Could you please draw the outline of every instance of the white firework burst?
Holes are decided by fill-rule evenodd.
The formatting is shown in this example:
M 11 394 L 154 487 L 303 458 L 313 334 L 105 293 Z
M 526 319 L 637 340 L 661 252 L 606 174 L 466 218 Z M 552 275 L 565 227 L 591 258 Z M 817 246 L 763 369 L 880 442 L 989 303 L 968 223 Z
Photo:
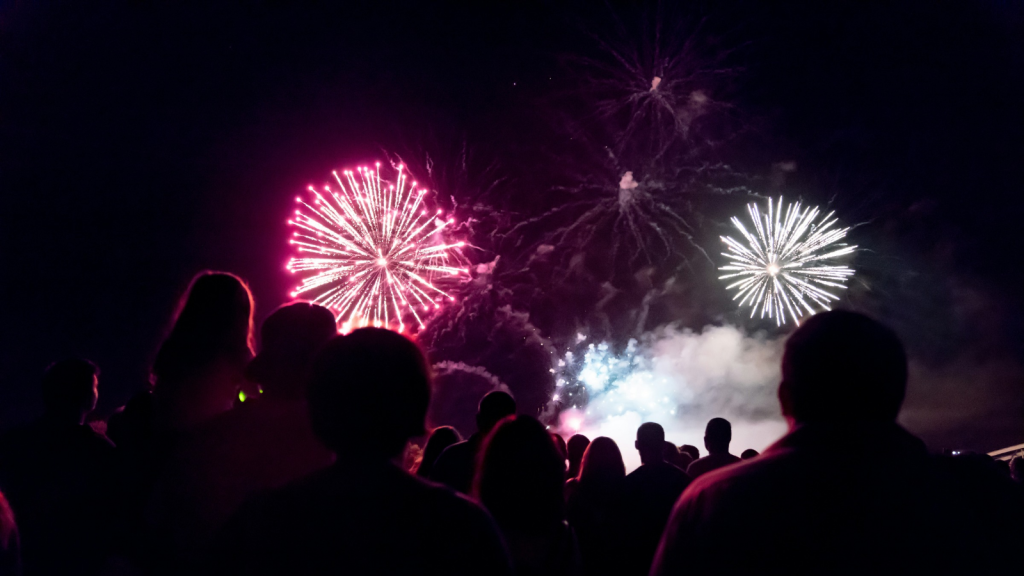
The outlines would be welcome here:
M 333 173 L 339 189 L 325 186 L 322 192 L 310 187 L 313 201 L 308 203 L 297 197 L 300 206 L 290 224 L 298 228 L 291 242 L 303 256 L 293 257 L 287 265 L 292 273 L 309 273 L 292 293 L 293 297 L 310 293 L 313 301 L 335 311 L 342 332 L 368 325 L 405 329 L 404 319 L 411 317 L 423 328 L 423 313 L 440 307 L 440 302 L 454 299 L 437 283 L 467 273 L 464 268 L 453 265 L 462 259 L 458 250 L 465 242 L 445 243 L 442 232 L 455 221 L 442 219 L 442 210 L 429 211 L 424 204 L 425 189 L 417 189 L 399 164 L 395 182 L 381 181 L 378 163 L 375 170 L 367 167 Z
M 774 318 L 779 326 L 791 319 L 797 323 L 804 313 L 815 314 L 815 305 L 822 309 L 830 309 L 830 303 L 840 299 L 832 290 L 846 289 L 845 282 L 855 271 L 847 266 L 827 263 L 839 257 L 850 254 L 857 248 L 838 242 L 847 236 L 849 229 L 836 227 L 837 219 L 832 211 L 818 220 L 819 208 L 803 207 L 799 202 L 785 205 L 781 196 L 776 203 L 769 199 L 767 213 L 762 213 L 756 204 L 747 205 L 754 232 L 749 232 L 738 217 L 730 219 L 745 239 L 745 243 L 730 237 L 721 237 L 728 250 L 722 254 L 731 261 L 719 270 L 730 272 L 719 279 L 737 279 L 726 287 L 737 290 L 734 300 L 740 299 L 740 306 L 750 305 L 752 318 L 760 309 L 760 316 Z

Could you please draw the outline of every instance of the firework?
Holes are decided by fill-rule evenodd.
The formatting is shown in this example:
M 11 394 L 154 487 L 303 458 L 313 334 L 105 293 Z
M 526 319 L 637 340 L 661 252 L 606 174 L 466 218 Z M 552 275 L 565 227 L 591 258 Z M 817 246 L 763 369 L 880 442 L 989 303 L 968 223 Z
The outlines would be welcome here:
M 748 204 L 748 210 L 755 232 L 749 232 L 738 217 L 731 220 L 747 243 L 728 237 L 721 237 L 728 250 L 722 254 L 731 261 L 719 270 L 730 272 L 719 279 L 737 279 L 726 288 L 738 290 L 733 300 L 740 299 L 740 306 L 751 305 L 751 318 L 760 310 L 760 317 L 774 318 L 779 326 L 791 319 L 798 324 L 805 311 L 813 315 L 816 311 L 812 303 L 823 309 L 830 309 L 830 302 L 840 299 L 830 289 L 845 289 L 845 280 L 854 274 L 854 270 L 844 265 L 827 264 L 834 259 L 852 253 L 856 247 L 839 243 L 847 234 L 850 228 L 837 228 L 833 211 L 819 219 L 819 208 L 802 207 L 799 202 L 785 205 L 781 196 L 776 203 L 769 200 L 767 213 L 762 213 L 756 204 Z
M 444 282 L 466 273 L 465 269 L 455 265 L 461 262 L 460 248 L 464 242 L 445 243 L 442 232 L 453 224 L 453 219 L 443 219 L 441 210 L 429 211 L 425 203 L 425 189 L 418 189 L 399 165 L 394 183 L 381 180 L 379 162 L 374 169 L 365 167 L 333 173 L 338 187 L 325 186 L 321 192 L 310 186 L 311 202 L 296 198 L 300 206 L 290 224 L 297 228 L 291 241 L 300 255 L 289 260 L 288 271 L 306 275 L 292 294 L 293 298 L 307 293 L 313 301 L 334 310 L 342 332 L 368 325 L 405 329 L 405 319 L 412 317 L 421 329 L 425 313 L 440 307 L 439 302 L 455 299 L 443 289 Z

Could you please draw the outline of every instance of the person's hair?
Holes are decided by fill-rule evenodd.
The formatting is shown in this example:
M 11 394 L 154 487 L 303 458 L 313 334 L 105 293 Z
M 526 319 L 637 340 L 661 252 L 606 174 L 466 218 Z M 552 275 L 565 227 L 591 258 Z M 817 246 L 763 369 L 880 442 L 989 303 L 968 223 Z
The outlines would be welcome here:
M 693 445 L 685 444 L 680 446 L 679 451 L 689 454 L 692 460 L 696 460 L 700 458 L 700 452 L 698 448 Z
M 474 484 L 474 495 L 490 512 L 501 527 L 526 529 L 564 521 L 564 463 L 546 429 L 536 419 L 526 416 L 510 416 L 500 422 L 486 439 L 480 457 Z
M 662 452 L 663 456 L 666 461 L 671 461 L 679 454 L 679 450 L 677 446 L 673 443 L 669 441 L 665 440 L 662 444 Z
M 907 361 L 902 343 L 894 332 L 880 323 L 864 315 L 850 311 L 836 310 L 816 314 L 803 323 L 786 341 L 782 364 L 782 382 L 779 393 L 784 414 L 799 422 L 822 421 L 894 421 L 905 397 L 907 375 Z
M 657 450 L 660 454 L 664 450 L 665 434 L 663 427 L 659 424 L 651 422 L 641 424 L 637 431 L 636 438 L 637 447 L 653 451 Z
M 759 452 L 753 449 L 746 449 L 741 453 L 740 458 L 743 460 L 748 460 L 757 457 L 759 454 Z
M 1024 483 L 1024 456 L 1020 455 L 1016 455 L 1010 460 L 1009 465 L 1012 478 L 1018 482 Z
M 517 406 L 513 397 L 505 391 L 492 391 L 484 396 L 480 402 L 476 418 L 478 430 L 483 434 L 487 434 L 496 424 L 504 418 L 515 414 Z
M 729 421 L 723 418 L 713 418 L 707 423 L 705 434 L 705 443 L 709 451 L 724 451 L 728 450 L 732 435 L 731 424 Z
M 559 434 L 553 432 L 549 434 L 554 442 L 559 453 L 562 458 L 563 462 L 567 460 L 568 456 L 567 446 L 566 442 L 563 437 Z
M 421 459 L 416 469 L 416 474 L 421 477 L 429 477 L 435 462 L 442 452 L 448 447 L 460 441 L 461 437 L 455 428 L 448 426 L 441 426 L 434 429 L 431 433 L 423 450 Z
M 666 457 L 666 461 L 685 471 L 688 467 L 694 460 L 688 452 L 681 451 L 677 451 L 674 455 L 670 454 Z
M 567 446 L 567 455 L 570 462 L 576 461 L 577 462 L 581 461 L 590 441 L 586 436 L 579 434 L 575 434 L 568 439 Z
M 42 396 L 45 410 L 49 413 L 62 414 L 80 414 L 91 411 L 95 407 L 96 393 L 94 386 L 94 379 L 100 372 L 98 367 L 87 359 L 73 358 L 52 363 L 46 370 L 42 379 Z
M 430 376 L 426 360 L 420 348 L 405 336 L 382 328 L 361 328 L 347 335 L 335 337 L 324 346 L 313 360 L 308 390 L 308 399 L 313 430 L 325 445 L 336 452 L 378 458 L 390 458 L 400 453 L 408 439 L 424 433 L 424 422 L 430 398 Z
M 625 477 L 625 465 L 620 451 L 615 441 L 607 437 L 597 437 L 589 444 L 584 454 L 578 478 L 581 484 L 598 483 L 605 483 L 617 480 Z
M 19 536 L 14 514 L 8 502 L 2 492 L 0 492 L 0 552 L 7 553 L 18 553 L 19 541 Z
M 248 380 L 262 385 L 264 390 L 281 392 L 294 396 L 303 396 L 305 392 L 305 380 L 314 354 L 328 341 L 337 334 L 336 318 L 327 308 L 313 303 L 297 302 L 278 307 L 262 324 L 260 330 L 260 351 L 246 367 L 245 375 Z
M 154 383 L 161 387 L 192 376 L 206 368 L 217 359 L 227 359 L 240 365 L 249 360 L 253 351 L 252 324 L 253 300 L 247 284 L 235 275 L 221 272 L 202 272 L 193 279 L 186 294 L 180 302 L 171 330 L 159 349 L 151 370 Z

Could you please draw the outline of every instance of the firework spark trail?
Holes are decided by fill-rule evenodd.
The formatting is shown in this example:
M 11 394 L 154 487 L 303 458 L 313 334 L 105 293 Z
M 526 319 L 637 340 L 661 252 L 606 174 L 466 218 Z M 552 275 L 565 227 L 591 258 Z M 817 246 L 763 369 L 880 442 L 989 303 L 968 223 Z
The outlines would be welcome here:
M 600 246 L 616 262 L 652 264 L 675 256 L 688 263 L 692 254 L 683 248 L 692 249 L 709 262 L 713 261 L 695 237 L 695 229 L 684 215 L 688 209 L 684 201 L 690 197 L 731 194 L 732 190 L 715 186 L 711 181 L 715 174 L 726 173 L 729 167 L 703 165 L 683 170 L 686 176 L 668 182 L 652 178 L 640 183 L 628 169 L 617 174 L 617 180 L 603 179 L 590 175 L 579 186 L 555 188 L 581 199 L 567 202 L 536 217 L 524 220 L 511 228 L 507 236 L 514 236 L 531 227 L 556 228 L 542 240 L 541 244 L 563 247 L 565 255 L 591 251 Z
M 310 292 L 313 301 L 335 311 L 342 332 L 366 325 L 405 328 L 404 318 L 410 313 L 421 329 L 424 324 L 420 313 L 439 308 L 438 300 L 454 298 L 437 285 L 439 280 L 467 273 L 465 269 L 451 264 L 460 260 L 458 250 L 465 242 L 446 243 L 441 240 L 441 232 L 455 221 L 441 219 L 442 210 L 429 214 L 424 202 L 425 189 L 416 189 L 416 182 L 411 182 L 400 164 L 394 184 L 381 180 L 378 163 L 375 170 L 365 167 L 333 173 L 339 187 L 336 191 L 325 185 L 321 192 L 309 186 L 313 199 L 311 203 L 296 197 L 300 207 L 289 224 L 298 228 L 291 242 L 303 256 L 292 257 L 287 268 L 293 273 L 309 273 L 292 293 L 293 298 Z
M 600 55 L 572 58 L 574 72 L 581 77 L 594 111 L 614 140 L 612 146 L 617 154 L 635 160 L 642 158 L 652 161 L 660 161 L 674 145 L 684 143 L 687 149 L 712 142 L 709 134 L 697 134 L 700 119 L 712 113 L 728 113 L 731 107 L 711 96 L 724 79 L 736 74 L 737 70 L 726 63 L 733 51 L 719 45 L 710 50 L 702 22 L 684 14 L 664 15 L 659 9 L 653 21 L 625 22 L 612 13 L 614 32 L 590 34 L 600 47 Z
M 819 208 L 803 208 L 799 202 L 784 206 L 781 196 L 774 204 L 770 198 L 767 213 L 761 213 L 756 204 L 748 204 L 748 211 L 755 231 L 751 233 L 736 216 L 731 219 L 747 243 L 726 236 L 720 237 L 729 251 L 722 253 L 732 262 L 719 270 L 730 272 L 719 279 L 739 279 L 726 287 L 737 290 L 734 300 L 740 299 L 740 306 L 751 305 L 751 318 L 760 308 L 760 317 L 775 318 L 778 325 L 787 322 L 787 317 L 798 323 L 804 312 L 814 315 L 815 311 L 808 300 L 825 309 L 830 309 L 829 303 L 840 298 L 828 289 L 845 289 L 845 280 L 854 274 L 854 270 L 844 265 L 831 265 L 824 262 L 853 253 L 856 247 L 836 243 L 845 237 L 850 228 L 834 228 L 837 221 L 832 211 L 816 222 L 820 213 Z

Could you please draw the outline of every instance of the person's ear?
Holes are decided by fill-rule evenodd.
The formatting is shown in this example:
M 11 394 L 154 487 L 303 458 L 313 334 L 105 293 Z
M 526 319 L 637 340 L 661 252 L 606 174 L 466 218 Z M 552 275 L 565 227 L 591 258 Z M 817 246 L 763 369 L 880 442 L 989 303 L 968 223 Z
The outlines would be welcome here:
M 640 448 L 639 442 L 637 439 L 634 443 L 634 446 L 639 452 Z

